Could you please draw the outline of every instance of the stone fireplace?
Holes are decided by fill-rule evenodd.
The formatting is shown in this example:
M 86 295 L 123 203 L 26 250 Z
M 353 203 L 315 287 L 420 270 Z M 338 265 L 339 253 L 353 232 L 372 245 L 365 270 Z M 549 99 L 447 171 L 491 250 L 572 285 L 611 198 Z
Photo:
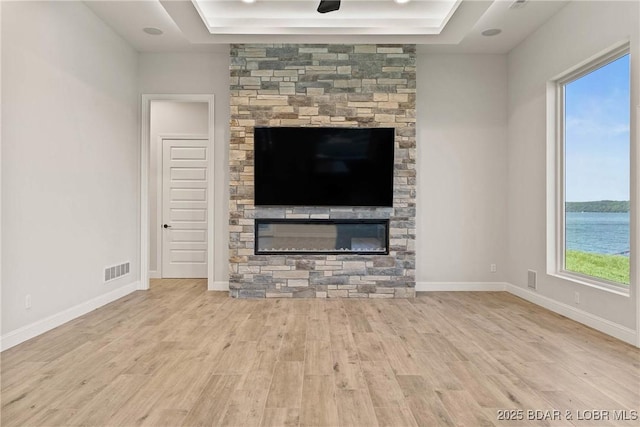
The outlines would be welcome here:
M 230 292 L 233 297 L 259 298 L 268 297 L 335 297 L 402 298 L 415 296 L 415 185 L 416 181 L 415 102 L 415 45 L 343 45 L 237 44 L 231 46 L 231 134 L 229 155 L 230 167 Z M 395 145 L 393 207 L 255 207 L 254 202 L 253 129 L 257 126 L 367 127 L 395 127 Z M 352 228 L 356 224 L 388 224 L 384 248 L 377 246 L 379 229 L 371 230 Z M 326 235 L 315 239 L 319 249 L 286 247 L 298 241 L 303 236 Z M 262 231 L 266 240 L 279 231 L 279 247 L 256 247 L 256 236 Z M 322 249 L 331 241 L 337 242 L 338 232 L 352 234 L 336 248 Z M 314 226 L 343 224 L 341 228 L 295 228 L 306 223 Z M 295 226 L 283 229 L 287 223 Z

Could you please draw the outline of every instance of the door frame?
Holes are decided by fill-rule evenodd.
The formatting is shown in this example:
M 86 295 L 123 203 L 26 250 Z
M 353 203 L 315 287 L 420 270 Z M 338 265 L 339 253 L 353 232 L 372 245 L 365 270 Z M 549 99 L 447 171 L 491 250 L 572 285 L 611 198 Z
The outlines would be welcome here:
M 215 272 L 214 257 L 214 232 L 215 228 L 214 197 L 215 156 L 214 149 L 214 94 L 141 94 L 141 126 L 140 149 L 140 174 L 139 178 L 140 202 L 140 229 L 139 254 L 140 290 L 149 290 L 149 274 L 150 256 L 149 239 L 150 235 L 149 226 L 149 216 L 150 212 L 149 199 L 149 174 L 151 138 L 150 133 L 150 110 L 152 101 L 203 102 L 208 103 L 208 135 L 209 161 L 208 168 L 209 174 L 207 182 L 208 235 L 207 254 L 209 258 L 207 264 L 208 272 L 207 277 L 208 289 L 212 289 L 214 285 Z
M 205 134 L 180 134 L 164 133 L 159 135 L 155 143 L 158 145 L 157 155 L 155 159 L 150 159 L 150 162 L 156 162 L 156 181 L 158 184 L 156 188 L 156 217 L 158 224 L 163 224 L 163 203 L 164 199 L 163 182 L 163 151 L 162 149 L 164 140 L 207 140 L 210 138 Z M 151 277 L 152 270 L 150 272 L 150 278 L 162 278 L 162 267 L 164 239 L 164 234 L 162 228 L 157 227 L 156 236 L 156 256 L 157 264 L 155 272 L 158 277 Z M 208 188 L 211 183 L 208 175 L 207 182 L 207 197 L 209 198 Z M 208 144 L 209 157 L 212 149 L 212 145 Z M 210 174 L 209 165 L 207 165 L 207 173 Z M 209 221 L 209 216 L 207 213 L 207 221 Z M 210 207 L 208 203 L 207 210 Z M 211 255 L 207 254 L 208 258 Z M 209 259 L 206 263 L 209 264 Z

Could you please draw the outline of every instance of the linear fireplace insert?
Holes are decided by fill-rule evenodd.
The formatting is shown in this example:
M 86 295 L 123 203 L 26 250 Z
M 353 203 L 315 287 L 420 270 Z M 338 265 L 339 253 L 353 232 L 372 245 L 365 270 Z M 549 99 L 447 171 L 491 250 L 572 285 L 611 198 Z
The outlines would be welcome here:
M 282 254 L 389 254 L 389 219 L 260 219 L 255 219 L 255 255 Z

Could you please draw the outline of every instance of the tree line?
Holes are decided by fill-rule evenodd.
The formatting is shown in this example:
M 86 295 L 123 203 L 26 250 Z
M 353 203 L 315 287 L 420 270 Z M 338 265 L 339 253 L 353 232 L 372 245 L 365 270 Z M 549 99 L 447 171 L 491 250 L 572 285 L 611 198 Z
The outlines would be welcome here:
M 629 212 L 629 201 L 620 201 L 602 200 L 600 201 L 576 202 L 566 202 L 566 212 L 601 212 L 612 213 Z

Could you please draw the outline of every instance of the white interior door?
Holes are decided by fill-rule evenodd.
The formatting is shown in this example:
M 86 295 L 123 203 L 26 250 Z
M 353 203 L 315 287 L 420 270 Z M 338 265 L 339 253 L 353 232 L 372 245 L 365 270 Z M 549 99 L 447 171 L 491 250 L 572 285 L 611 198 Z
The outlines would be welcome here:
M 162 196 L 162 224 L 163 229 L 162 250 L 162 278 L 207 278 L 207 249 L 208 222 L 207 203 L 208 161 L 208 139 L 163 139 Z

